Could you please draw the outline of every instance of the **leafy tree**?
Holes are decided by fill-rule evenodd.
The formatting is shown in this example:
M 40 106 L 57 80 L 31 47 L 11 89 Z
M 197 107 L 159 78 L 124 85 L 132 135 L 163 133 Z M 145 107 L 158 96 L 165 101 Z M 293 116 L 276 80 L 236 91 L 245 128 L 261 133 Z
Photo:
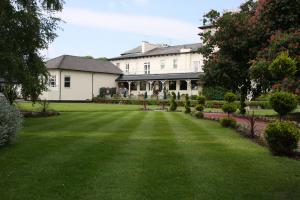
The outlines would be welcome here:
M 8 87 L 13 88 L 12 86 L 16 84 L 21 88 L 21 91 L 24 98 L 29 98 L 33 101 L 37 100 L 39 95 L 46 89 L 48 74 L 43 58 L 40 54 L 40 51 L 48 48 L 49 43 L 53 41 L 56 36 L 55 32 L 58 28 L 59 19 L 54 16 L 55 13 L 62 10 L 63 0 L 0 0 L 0 47 L 0 77 L 4 78 Z M 13 96 L 8 97 L 12 104 Z
M 224 99 L 226 102 L 231 103 L 235 102 L 236 100 L 236 95 L 234 93 L 230 92 L 229 92 L 225 94 Z
M 204 66 L 204 70 L 205 74 L 204 78 L 205 86 L 220 86 L 224 87 L 228 90 L 239 93 L 241 97 L 241 112 L 245 114 L 245 100 L 251 88 L 251 80 L 249 70 L 252 64 L 248 62 L 256 57 L 256 53 L 259 49 L 259 37 L 256 37 L 256 33 L 253 24 L 250 19 L 255 16 L 256 6 L 257 4 L 251 0 L 241 5 L 239 12 L 227 12 L 219 17 L 204 16 L 207 21 L 211 21 L 213 25 L 216 29 L 215 33 L 210 32 L 204 33 L 200 33 L 204 44 L 200 51 L 203 55 L 205 59 Z
M 289 113 L 297 108 L 298 101 L 296 96 L 290 93 L 282 92 L 277 92 L 273 94 L 270 99 L 270 104 L 275 111 L 279 114 L 280 119 L 281 121 L 282 117 Z
M 229 92 L 225 94 L 224 99 L 227 102 L 222 106 L 222 110 L 228 114 L 228 119 L 230 115 L 231 114 L 233 113 L 236 112 L 237 108 L 234 102 L 235 102 L 236 98 L 236 95 L 234 93 L 230 92 Z
M 224 96 L 227 91 L 226 89 L 220 86 L 213 86 L 211 87 L 204 87 L 202 93 L 203 91 L 203 95 L 209 100 L 223 100 Z
M 295 59 L 290 58 L 288 53 L 286 52 L 281 52 L 271 64 L 269 67 L 269 69 L 274 78 L 278 80 L 282 80 L 286 77 L 295 75 L 297 71 L 297 68 Z

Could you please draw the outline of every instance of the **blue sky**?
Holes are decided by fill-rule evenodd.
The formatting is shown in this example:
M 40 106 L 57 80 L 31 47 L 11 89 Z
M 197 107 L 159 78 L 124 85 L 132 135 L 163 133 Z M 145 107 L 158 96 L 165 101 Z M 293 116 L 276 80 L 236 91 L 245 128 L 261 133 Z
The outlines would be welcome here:
M 152 43 L 166 43 L 172 45 L 193 43 L 200 42 L 200 38 L 196 35 L 198 31 L 197 27 L 201 24 L 202 15 L 212 9 L 215 9 L 220 11 L 236 9 L 244 0 L 65 0 L 65 4 L 63 12 L 59 14 L 65 22 L 61 24 L 62 29 L 57 32 L 59 36 L 55 40 L 50 46 L 45 57 L 52 58 L 64 54 L 81 56 L 90 55 L 94 57 L 114 57 L 127 50 L 135 47 L 139 45 L 141 41 L 148 41 Z

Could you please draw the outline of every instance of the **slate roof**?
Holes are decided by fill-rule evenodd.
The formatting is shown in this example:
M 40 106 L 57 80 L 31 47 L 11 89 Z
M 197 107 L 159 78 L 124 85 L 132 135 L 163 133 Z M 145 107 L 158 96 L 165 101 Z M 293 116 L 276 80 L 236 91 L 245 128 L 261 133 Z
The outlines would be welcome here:
M 178 73 L 160 74 L 149 74 L 131 75 L 122 75 L 117 79 L 116 80 L 117 82 L 132 81 L 149 81 L 154 80 L 152 81 L 159 80 L 196 80 L 200 79 L 200 76 L 204 74 L 200 72 L 196 72 L 198 73 Z
M 122 71 L 116 66 L 110 62 L 109 61 L 93 59 L 74 56 L 66 55 L 65 55 L 46 61 L 46 65 L 48 69 L 59 69 L 70 70 L 88 72 L 102 73 L 117 74 L 122 74 Z
M 191 52 L 186 52 L 189 53 L 193 53 L 197 52 L 200 47 L 202 47 L 202 44 L 200 43 L 194 43 L 196 44 L 191 44 L 172 46 L 160 46 L 144 53 L 142 53 L 142 49 L 141 46 L 137 47 L 122 54 L 118 57 L 112 58 L 109 60 L 119 60 L 133 58 L 145 57 L 158 56 L 171 55 L 178 54 L 182 54 L 181 49 L 191 49 Z

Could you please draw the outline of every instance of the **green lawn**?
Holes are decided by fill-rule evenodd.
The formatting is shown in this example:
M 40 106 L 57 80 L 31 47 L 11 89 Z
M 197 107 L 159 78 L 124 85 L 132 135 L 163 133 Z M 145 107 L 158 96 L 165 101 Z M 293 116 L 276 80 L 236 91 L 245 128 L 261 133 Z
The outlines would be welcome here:
M 216 122 L 195 119 L 182 113 L 127 111 L 136 108 L 124 106 L 96 105 L 102 107 L 96 112 L 65 112 L 60 116 L 56 117 L 26 120 L 23 131 L 14 145 L 0 150 L 0 199 L 7 200 L 67 200 L 82 199 L 86 200 L 105 199 L 155 199 L 189 199 L 252 199 L 300 199 L 300 161 L 279 157 L 271 156 L 267 149 L 241 137 L 232 130 L 223 128 Z M 84 111 L 92 111 L 91 105 L 78 105 Z M 64 105 L 52 104 L 58 107 Z

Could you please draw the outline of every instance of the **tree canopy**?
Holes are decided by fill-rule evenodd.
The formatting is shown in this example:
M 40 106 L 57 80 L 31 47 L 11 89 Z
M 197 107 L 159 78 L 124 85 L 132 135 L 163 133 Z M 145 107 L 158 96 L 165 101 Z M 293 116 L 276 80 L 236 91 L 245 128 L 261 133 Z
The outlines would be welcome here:
M 38 97 L 46 88 L 48 78 L 48 74 L 43 58 L 40 53 L 42 49 L 47 49 L 49 44 L 54 40 L 56 36 L 55 32 L 59 27 L 59 18 L 55 17 L 56 12 L 61 11 L 63 7 L 63 0 L 1 0 L 0 3 L 0 59 L 0 77 L 5 79 L 8 90 L 14 90 L 17 88 L 13 85 L 17 84 L 21 89 L 21 92 L 24 98 L 29 98 L 33 101 L 36 101 Z M 12 91 L 9 91 L 4 94 L 12 94 Z

